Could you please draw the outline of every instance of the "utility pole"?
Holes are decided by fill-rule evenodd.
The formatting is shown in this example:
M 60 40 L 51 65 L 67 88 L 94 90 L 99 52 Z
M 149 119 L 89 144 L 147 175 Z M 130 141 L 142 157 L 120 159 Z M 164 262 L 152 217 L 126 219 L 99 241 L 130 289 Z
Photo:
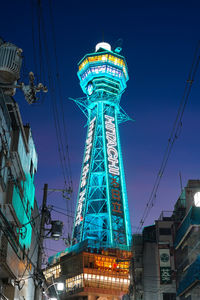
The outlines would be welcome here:
M 38 249 L 37 266 L 37 272 L 39 275 L 38 282 L 38 284 L 41 279 L 42 275 L 43 276 L 41 271 L 42 263 L 43 246 L 43 242 L 45 233 L 45 223 L 47 207 L 47 200 L 48 184 L 44 184 L 43 197 L 42 207 L 41 216 L 40 228 L 39 245 Z M 35 295 L 34 300 L 41 300 L 42 298 L 41 287 L 39 283 L 35 290 Z
M 37 285 L 35 289 L 35 293 L 34 300 L 41 300 L 42 298 L 42 283 L 44 283 L 45 282 L 42 271 L 42 266 L 43 248 L 43 244 L 44 238 L 51 238 L 55 240 L 59 239 L 59 238 L 62 234 L 62 230 L 63 224 L 62 222 L 58 220 L 52 221 L 50 217 L 50 221 L 51 220 L 49 224 L 46 222 L 49 221 L 50 214 L 49 210 L 47 206 L 47 199 L 48 191 L 53 191 L 53 192 L 57 191 L 63 193 L 63 196 L 67 199 L 70 200 L 70 197 L 66 196 L 66 195 L 64 196 L 64 191 L 68 194 L 69 194 L 73 191 L 69 188 L 70 189 L 48 189 L 48 184 L 44 184 L 43 194 L 43 198 L 41 214 L 41 218 L 39 234 L 39 243 L 38 247 L 37 264 L 37 269 L 36 280 L 38 281 Z M 51 223 L 51 229 L 46 235 L 46 231 L 45 224 L 50 225 Z M 47 235 L 51 232 L 51 236 Z

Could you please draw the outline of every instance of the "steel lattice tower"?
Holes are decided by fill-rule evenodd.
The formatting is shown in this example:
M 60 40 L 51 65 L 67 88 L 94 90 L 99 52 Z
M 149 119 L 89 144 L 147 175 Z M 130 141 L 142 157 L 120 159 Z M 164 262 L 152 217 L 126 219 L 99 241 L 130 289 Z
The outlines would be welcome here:
M 121 96 L 125 89 L 128 78 L 127 67 L 124 56 L 119 55 L 119 48 L 112 52 L 110 45 L 106 43 L 98 43 L 95 53 L 87 54 L 79 63 L 78 76 L 80 80 L 80 84 L 83 91 L 87 96 L 79 99 L 73 99 L 87 117 L 88 123 L 88 127 L 79 188 L 72 240 L 72 244 L 76 244 L 88 239 L 94 247 L 124 248 L 131 245 L 131 229 L 126 188 L 118 124 L 130 119 L 121 107 L 120 102 Z

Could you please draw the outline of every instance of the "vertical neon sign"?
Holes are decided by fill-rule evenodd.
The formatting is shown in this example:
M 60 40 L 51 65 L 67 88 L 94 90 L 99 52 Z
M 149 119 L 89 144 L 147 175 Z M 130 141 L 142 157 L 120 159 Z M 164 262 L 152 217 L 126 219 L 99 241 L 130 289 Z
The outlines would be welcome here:
M 86 188 L 88 176 L 90 165 L 91 158 L 91 154 L 93 143 L 94 134 L 96 117 L 90 121 L 87 138 L 86 141 L 85 153 L 83 162 L 83 166 L 81 179 L 79 193 L 79 197 L 76 214 L 75 225 L 76 226 L 78 226 L 83 220 L 83 212 L 85 204 L 86 194 Z
M 121 193 L 121 183 L 120 174 L 118 149 L 116 131 L 115 118 L 109 115 L 105 115 L 105 127 L 106 137 L 107 157 L 108 161 L 109 179 L 109 184 L 111 204 L 112 223 L 113 237 L 114 241 L 120 244 L 126 243 L 126 233 L 124 221 L 123 210 L 123 205 Z M 118 228 L 115 226 L 118 225 Z

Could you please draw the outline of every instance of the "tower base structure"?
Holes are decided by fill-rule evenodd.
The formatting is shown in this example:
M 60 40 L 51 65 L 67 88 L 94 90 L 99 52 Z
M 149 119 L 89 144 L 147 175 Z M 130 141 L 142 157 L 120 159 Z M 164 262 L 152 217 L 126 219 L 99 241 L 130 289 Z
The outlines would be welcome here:
M 122 299 L 123 295 L 128 294 L 129 290 L 130 280 L 129 270 L 131 255 L 131 251 L 120 249 L 115 249 L 109 248 L 105 249 L 97 248 L 89 248 L 89 242 L 85 248 L 80 244 L 80 251 L 77 249 L 59 257 L 55 263 L 45 270 L 44 274 L 48 285 L 58 282 L 63 282 L 65 287 L 64 291 L 60 292 L 59 299 L 63 300 L 67 299 L 78 300 L 118 300 Z M 53 287 L 48 293 L 51 298 L 56 291 Z

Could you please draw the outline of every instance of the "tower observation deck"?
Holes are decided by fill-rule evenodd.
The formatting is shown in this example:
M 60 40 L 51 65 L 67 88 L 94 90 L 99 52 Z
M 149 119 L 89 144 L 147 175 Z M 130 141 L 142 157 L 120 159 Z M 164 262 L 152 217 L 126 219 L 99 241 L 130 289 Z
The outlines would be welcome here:
M 96 47 L 96 51 L 90 54 L 86 54 L 82 60 L 78 63 L 78 76 L 80 80 L 80 85 L 86 96 L 75 100 L 73 99 L 87 117 L 87 124 L 88 126 L 78 195 L 77 204 L 72 237 L 72 246 L 83 241 L 88 240 L 91 246 L 97 248 L 117 248 L 127 250 L 131 244 L 131 230 L 126 187 L 118 124 L 130 120 L 130 119 L 120 105 L 121 96 L 126 88 L 128 79 L 128 73 L 125 58 L 118 53 L 111 50 L 111 46 L 107 43 L 99 43 Z

